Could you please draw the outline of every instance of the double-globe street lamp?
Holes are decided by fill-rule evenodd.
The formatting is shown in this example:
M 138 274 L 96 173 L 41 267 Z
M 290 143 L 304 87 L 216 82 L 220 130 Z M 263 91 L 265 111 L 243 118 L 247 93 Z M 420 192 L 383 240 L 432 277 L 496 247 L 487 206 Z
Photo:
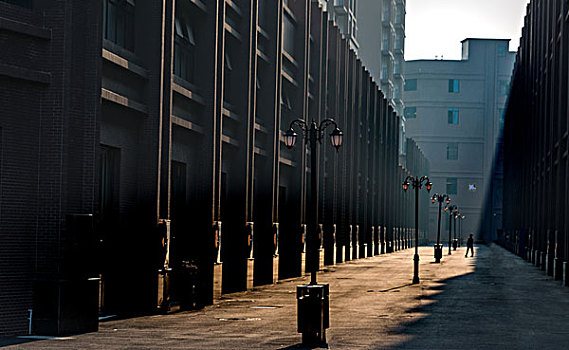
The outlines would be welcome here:
M 441 219 L 442 204 L 444 201 L 447 205 L 450 204 L 451 198 L 446 194 L 434 194 L 431 199 L 433 204 L 439 202 L 438 219 L 437 241 L 434 250 L 435 263 L 439 263 L 442 258 L 442 244 L 440 244 Z
M 453 250 L 457 250 L 458 243 L 457 234 L 457 229 L 458 225 L 457 221 L 461 216 L 460 212 L 456 211 L 453 217 L 454 217 L 454 235 L 453 246 Z
M 461 246 L 462 238 L 461 239 L 462 227 L 462 221 L 467 217 L 464 215 L 462 215 L 458 218 L 460 219 L 459 222 L 459 238 L 458 243 L 459 247 Z
M 428 176 L 423 176 L 420 178 L 411 176 L 407 176 L 405 180 L 402 185 L 403 190 L 406 192 L 411 184 L 415 190 L 415 244 L 414 265 L 414 269 L 413 284 L 419 283 L 419 277 L 418 273 L 419 267 L 419 256 L 418 252 L 419 240 L 418 236 L 419 230 L 419 215 L 418 211 L 419 201 L 419 190 L 425 183 L 425 187 L 429 193 L 433 185 L 429 180 Z
M 308 123 L 301 119 L 296 119 L 290 123 L 289 129 L 284 134 L 284 142 L 287 148 L 292 148 L 296 142 L 297 134 L 292 127 L 296 126 L 304 133 L 306 145 L 310 148 L 310 203 L 307 207 L 306 217 L 308 229 L 306 243 L 307 254 L 306 261 L 306 269 L 311 273 L 310 284 L 297 286 L 298 331 L 302 334 L 302 343 L 308 344 L 326 343 L 325 329 L 329 327 L 329 284 L 317 284 L 316 274 L 319 268 L 319 249 L 321 245 L 321 239 L 318 232 L 318 170 L 317 147 L 322 140 L 325 129 L 330 126 L 334 127 L 329 136 L 332 145 L 337 151 L 342 144 L 343 134 L 333 119 L 325 119 L 318 124 L 314 121 Z
M 452 235 L 452 219 L 456 211 L 457 213 L 459 208 L 455 205 L 446 205 L 444 209 L 445 213 L 447 210 L 449 214 L 449 246 L 448 255 L 451 255 Z

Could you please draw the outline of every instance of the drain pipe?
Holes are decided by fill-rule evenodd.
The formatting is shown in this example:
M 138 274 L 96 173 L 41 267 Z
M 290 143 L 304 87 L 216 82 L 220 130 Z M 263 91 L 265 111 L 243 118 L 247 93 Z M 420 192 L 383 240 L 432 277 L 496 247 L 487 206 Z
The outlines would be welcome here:
M 29 326 L 28 335 L 31 335 L 32 333 L 32 321 L 33 313 L 33 309 L 28 309 L 27 311 L 29 312 L 29 316 L 28 318 L 29 322 Z

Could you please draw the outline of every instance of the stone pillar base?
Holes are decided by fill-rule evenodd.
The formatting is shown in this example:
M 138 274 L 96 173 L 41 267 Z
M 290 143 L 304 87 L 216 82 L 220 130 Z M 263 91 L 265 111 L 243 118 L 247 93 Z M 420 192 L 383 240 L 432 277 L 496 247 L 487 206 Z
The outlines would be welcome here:
M 254 258 L 248 258 L 247 263 L 247 274 L 246 289 L 249 290 L 253 289 L 254 283 Z
M 324 249 L 320 248 L 318 252 L 319 256 L 319 270 L 322 270 L 324 266 Z
M 556 281 L 562 280 L 563 276 L 563 271 L 562 260 L 556 257 L 554 260 L 553 265 L 553 274 L 554 280 L 558 280 Z
M 540 265 L 541 259 L 541 255 L 539 250 L 536 250 L 535 253 L 535 265 L 536 267 L 540 267 L 541 263 Z
M 568 262 L 564 261 L 562 264 L 562 285 L 565 286 L 569 286 L 569 273 Z
M 345 260 L 345 250 L 343 246 L 339 245 L 336 244 L 335 251 L 336 251 L 335 258 L 336 259 L 335 263 L 338 264 L 343 263 Z
M 221 298 L 222 292 L 222 270 L 223 263 L 215 263 L 213 267 L 213 301 L 214 303 Z
M 306 273 L 306 254 L 307 253 L 303 252 L 301 254 L 301 263 L 300 276 L 304 276 Z
M 359 246 L 356 242 L 352 247 L 352 260 L 354 260 L 358 259 Z
M 351 260 L 351 252 L 352 250 L 350 245 L 347 245 L 343 247 L 344 253 L 344 262 L 347 262 Z
M 272 278 L 273 284 L 276 284 L 278 282 L 279 276 L 279 255 L 277 254 L 273 256 L 273 274 Z
M 554 259 L 552 255 L 550 254 L 546 254 L 546 274 L 549 276 L 553 276 L 554 264 Z
M 358 254 L 360 258 L 366 258 L 367 247 L 367 243 L 364 243 L 359 245 L 359 252 Z

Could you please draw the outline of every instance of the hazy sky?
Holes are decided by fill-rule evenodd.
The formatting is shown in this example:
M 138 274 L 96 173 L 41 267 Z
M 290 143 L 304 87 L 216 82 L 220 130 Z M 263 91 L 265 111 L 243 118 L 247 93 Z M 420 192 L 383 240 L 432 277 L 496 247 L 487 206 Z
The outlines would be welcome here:
M 517 51 L 522 26 L 528 0 L 406 0 L 406 27 L 405 60 L 424 59 L 433 59 L 437 56 L 443 55 L 445 59 L 461 59 L 461 41 L 466 38 L 491 38 L 510 39 L 510 51 Z

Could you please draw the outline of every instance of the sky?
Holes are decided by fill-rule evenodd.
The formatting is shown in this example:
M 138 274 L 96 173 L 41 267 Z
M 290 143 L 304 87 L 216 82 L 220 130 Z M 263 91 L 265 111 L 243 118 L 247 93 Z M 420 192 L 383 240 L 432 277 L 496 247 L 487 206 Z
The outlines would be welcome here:
M 461 41 L 466 38 L 489 38 L 510 39 L 510 51 L 517 51 L 527 4 L 530 0 L 407 0 L 406 4 L 405 45 L 405 60 L 442 58 L 457 60 L 461 58 Z

